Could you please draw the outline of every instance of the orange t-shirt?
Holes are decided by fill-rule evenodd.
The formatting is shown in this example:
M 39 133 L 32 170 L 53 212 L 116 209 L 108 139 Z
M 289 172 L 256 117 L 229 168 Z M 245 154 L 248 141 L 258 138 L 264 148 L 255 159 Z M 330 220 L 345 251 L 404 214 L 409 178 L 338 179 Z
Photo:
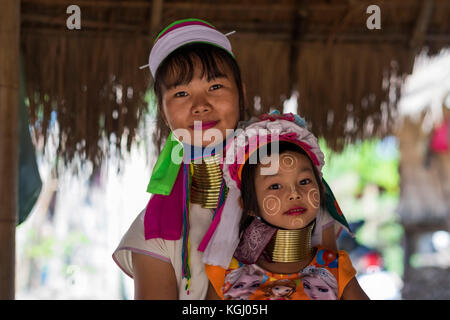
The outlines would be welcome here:
M 337 252 L 331 251 L 319 246 L 311 263 L 300 272 L 289 274 L 278 274 L 267 271 L 255 264 L 245 265 L 233 258 L 227 271 L 219 266 L 206 265 L 205 270 L 211 283 L 220 297 L 226 300 L 336 300 L 341 298 L 344 289 L 350 280 L 355 276 L 356 272 L 347 253 L 341 250 Z

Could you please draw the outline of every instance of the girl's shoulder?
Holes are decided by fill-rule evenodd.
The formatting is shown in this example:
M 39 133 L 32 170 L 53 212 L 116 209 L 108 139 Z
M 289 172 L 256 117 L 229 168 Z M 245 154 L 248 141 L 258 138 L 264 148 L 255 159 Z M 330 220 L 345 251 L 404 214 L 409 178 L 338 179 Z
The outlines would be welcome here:
M 172 262 L 170 257 L 175 256 L 173 252 L 176 248 L 174 241 L 168 241 L 160 238 L 156 238 L 147 240 L 145 237 L 143 219 L 145 213 L 144 209 L 135 219 L 122 237 L 117 247 L 113 253 L 112 258 L 116 263 L 128 276 L 133 277 L 132 253 L 137 253 L 150 256 L 168 263 Z

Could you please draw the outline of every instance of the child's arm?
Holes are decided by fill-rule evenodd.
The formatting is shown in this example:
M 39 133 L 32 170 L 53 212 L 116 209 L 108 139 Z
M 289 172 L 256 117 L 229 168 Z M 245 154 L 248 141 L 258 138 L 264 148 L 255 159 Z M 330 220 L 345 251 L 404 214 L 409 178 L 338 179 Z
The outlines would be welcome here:
M 214 288 L 210 281 L 209 284 L 207 295 L 205 299 L 208 300 L 222 300 L 217 293 Z
M 177 283 L 174 271 L 172 265 L 164 261 L 145 255 L 132 252 L 132 259 L 134 275 L 135 299 L 142 299 L 157 300 L 161 299 L 168 300 L 178 300 L 177 287 Z
M 369 298 L 362 289 L 359 284 L 356 278 L 357 277 L 353 277 L 348 283 L 343 292 L 342 297 L 341 295 L 341 300 L 370 300 Z

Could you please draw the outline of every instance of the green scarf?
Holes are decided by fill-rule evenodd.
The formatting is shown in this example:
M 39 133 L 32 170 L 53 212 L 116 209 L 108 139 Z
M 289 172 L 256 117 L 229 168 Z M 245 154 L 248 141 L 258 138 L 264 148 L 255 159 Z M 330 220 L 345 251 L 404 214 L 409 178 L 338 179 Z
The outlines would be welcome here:
M 181 142 L 174 137 L 171 131 L 159 156 L 155 165 L 147 188 L 147 192 L 154 194 L 166 195 L 170 194 L 180 169 L 182 163 L 174 163 L 172 156 L 172 154 L 177 155 L 178 159 L 183 159 L 183 147 Z M 176 150 L 177 147 L 180 150 Z

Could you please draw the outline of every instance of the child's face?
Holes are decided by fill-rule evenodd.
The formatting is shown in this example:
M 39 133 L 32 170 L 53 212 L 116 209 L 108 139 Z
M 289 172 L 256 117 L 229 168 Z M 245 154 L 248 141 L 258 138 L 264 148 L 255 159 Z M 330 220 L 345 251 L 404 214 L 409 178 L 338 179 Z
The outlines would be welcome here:
M 186 143 L 198 146 L 212 146 L 223 141 L 226 137 L 226 129 L 235 129 L 239 118 L 239 98 L 238 89 L 231 70 L 227 67 L 223 66 L 223 76 L 208 81 L 207 76 L 201 77 L 201 64 L 197 61 L 194 68 L 194 75 L 191 82 L 167 88 L 163 88 L 162 101 L 163 114 L 168 124 L 175 135 Z M 194 128 L 194 121 L 202 121 L 201 125 Z
M 259 209 L 260 209 L 259 215 L 268 222 L 276 226 L 287 229 L 299 229 L 305 227 L 316 217 L 320 204 L 320 195 L 318 183 L 317 183 L 310 160 L 305 156 L 297 152 L 287 151 L 280 155 L 276 154 L 271 157 L 272 161 L 276 161 L 276 163 L 262 164 L 268 160 L 266 159 L 256 167 L 255 187 Z M 267 174 L 267 169 L 272 166 L 274 168 L 278 167 L 278 171 Z

